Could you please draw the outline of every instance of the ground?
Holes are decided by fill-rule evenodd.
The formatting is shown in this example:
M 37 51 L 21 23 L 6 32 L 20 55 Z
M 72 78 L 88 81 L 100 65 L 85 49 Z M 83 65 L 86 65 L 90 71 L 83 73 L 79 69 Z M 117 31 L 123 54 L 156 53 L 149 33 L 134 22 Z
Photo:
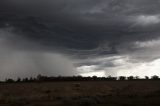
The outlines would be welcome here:
M 85 81 L 81 82 L 75 81 L 76 82 L 69 81 L 71 82 L 50 82 L 28 83 L 1 83 L 0 86 L 0 106 L 160 106 L 160 81 Z

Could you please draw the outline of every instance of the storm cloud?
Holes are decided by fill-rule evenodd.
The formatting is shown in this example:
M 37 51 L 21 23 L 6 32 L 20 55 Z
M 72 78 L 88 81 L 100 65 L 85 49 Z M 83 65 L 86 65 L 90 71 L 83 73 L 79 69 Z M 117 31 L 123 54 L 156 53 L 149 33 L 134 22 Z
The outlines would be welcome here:
M 91 73 L 89 75 L 94 72 L 101 72 L 105 75 L 120 75 L 122 74 L 127 75 L 131 74 L 143 76 L 146 75 L 159 74 L 156 68 L 160 57 L 159 53 L 160 47 L 159 39 L 160 17 L 160 1 L 158 0 L 150 1 L 152 0 L 133 0 L 135 1 L 127 0 L 79 0 L 40 0 L 36 1 L 30 0 L 4 0 L 0 2 L 0 28 L 3 32 L 7 30 L 11 36 L 7 37 L 8 35 L 4 33 L 0 35 L 1 43 L 5 42 L 1 48 L 4 53 L 1 53 L 1 57 L 4 57 L 5 52 L 12 51 L 22 51 L 33 58 L 33 60 L 42 61 L 41 63 L 33 62 L 37 64 L 44 64 L 38 66 L 45 67 L 49 67 L 45 64 L 56 64 L 49 60 L 48 57 L 41 55 L 46 53 L 53 54 L 60 54 L 61 56 L 71 62 L 69 66 L 73 68 L 67 70 L 75 70 L 74 72 L 84 75 L 86 73 Z M 59 68 L 63 73 L 56 71 L 48 75 L 56 75 L 60 74 L 67 75 L 73 73 Z M 32 59 L 21 56 L 23 58 L 16 58 L 16 60 L 27 61 L 32 61 Z M 155 70 L 155 74 L 148 70 L 148 65 Z M 14 61 L 10 56 L 8 61 Z M 46 68 L 42 71 L 48 73 Z M 65 67 L 64 62 L 60 62 L 60 63 Z M 138 72 L 133 68 L 138 67 Z M 54 67 L 51 67 L 50 70 L 54 70 Z

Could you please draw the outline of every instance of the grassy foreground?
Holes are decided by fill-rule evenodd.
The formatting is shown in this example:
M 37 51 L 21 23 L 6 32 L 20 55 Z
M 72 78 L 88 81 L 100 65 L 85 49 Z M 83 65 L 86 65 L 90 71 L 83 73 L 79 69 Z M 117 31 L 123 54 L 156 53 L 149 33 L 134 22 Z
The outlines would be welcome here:
M 0 106 L 160 106 L 160 81 L 80 81 L 70 81 L 68 82 L 57 82 L 25 83 L 1 83 L 0 86 Z

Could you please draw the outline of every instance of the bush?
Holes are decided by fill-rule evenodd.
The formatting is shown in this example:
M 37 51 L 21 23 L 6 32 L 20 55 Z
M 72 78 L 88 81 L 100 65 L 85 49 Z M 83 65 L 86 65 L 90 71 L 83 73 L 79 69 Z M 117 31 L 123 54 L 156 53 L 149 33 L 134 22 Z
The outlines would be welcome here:
M 5 83 L 6 82 L 9 83 L 13 83 L 15 81 L 12 79 L 6 79 Z
M 159 76 L 155 75 L 151 77 L 151 79 L 156 80 L 160 79 L 159 78 Z

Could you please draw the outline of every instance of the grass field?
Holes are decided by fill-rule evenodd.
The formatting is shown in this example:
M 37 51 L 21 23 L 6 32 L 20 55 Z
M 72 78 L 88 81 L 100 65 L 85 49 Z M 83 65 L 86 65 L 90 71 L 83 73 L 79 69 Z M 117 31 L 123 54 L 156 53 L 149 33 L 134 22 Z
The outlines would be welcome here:
M 25 83 L 1 83 L 0 86 L 0 106 L 160 106 L 160 81 L 88 81 L 80 82 L 77 81 L 73 82 L 57 82 Z

